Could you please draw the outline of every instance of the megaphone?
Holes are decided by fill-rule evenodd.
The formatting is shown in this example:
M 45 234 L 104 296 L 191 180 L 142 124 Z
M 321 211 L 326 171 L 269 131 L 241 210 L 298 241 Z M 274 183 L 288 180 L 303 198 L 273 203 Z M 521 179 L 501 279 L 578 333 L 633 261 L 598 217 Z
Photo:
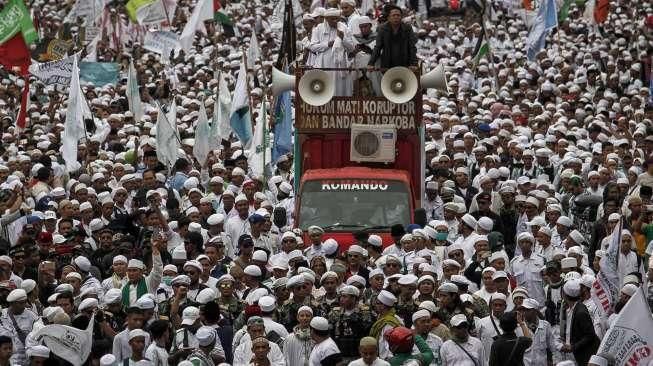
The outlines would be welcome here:
M 298 91 L 303 101 L 312 106 L 321 106 L 329 102 L 335 94 L 335 84 L 334 77 L 325 71 L 314 69 L 306 72 L 299 81 Z
M 294 88 L 296 79 L 294 75 L 290 75 L 283 72 L 273 67 L 272 72 L 272 87 L 271 87 L 273 95 L 277 96 L 286 91 L 290 90 Z
M 447 84 L 445 70 L 443 65 L 439 64 L 436 68 L 429 72 L 421 76 L 420 83 L 422 88 L 427 89 L 432 88 L 449 94 L 449 89 Z
M 381 80 L 381 90 L 383 95 L 390 101 L 398 104 L 407 102 L 413 98 L 417 92 L 418 86 L 417 78 L 411 70 L 405 67 L 397 66 L 399 67 L 394 67 L 385 72 Z

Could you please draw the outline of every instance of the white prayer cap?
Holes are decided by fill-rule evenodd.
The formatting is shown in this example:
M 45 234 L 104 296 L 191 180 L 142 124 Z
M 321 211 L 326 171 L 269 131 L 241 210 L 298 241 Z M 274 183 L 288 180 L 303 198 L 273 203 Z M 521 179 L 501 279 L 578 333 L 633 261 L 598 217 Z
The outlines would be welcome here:
M 353 285 L 354 283 L 358 283 L 363 285 L 364 286 L 366 285 L 366 281 L 365 278 L 359 275 L 353 275 L 346 280 L 346 284 L 349 285 Z
M 342 5 L 346 4 L 351 6 L 354 7 L 356 6 L 356 1 L 354 0 L 341 0 L 340 3 Z
M 116 288 L 111 288 L 113 289 L 110 289 L 104 294 L 103 299 L 103 303 L 107 305 L 116 303 L 122 300 L 122 295 L 121 290 Z
M 357 21 L 358 21 L 359 26 L 365 24 L 373 24 L 371 20 L 368 16 L 360 16 Z
M 345 285 L 339 290 L 339 294 L 344 295 L 351 295 L 357 297 L 361 294 L 360 293 L 359 289 L 352 285 Z
M 524 299 L 522 303 L 522 306 L 527 309 L 532 309 L 536 310 L 539 309 L 539 304 L 536 300 L 531 298 L 526 298 L 528 299 Z
M 79 306 L 78 305 L 78 310 L 81 311 L 88 309 L 95 308 L 93 307 L 97 308 L 99 304 L 98 305 L 98 300 L 94 298 L 87 298 L 83 300 L 82 300 Z
M 198 308 L 193 306 L 188 306 L 183 310 L 182 317 L 182 325 L 191 325 L 195 323 L 200 316 L 200 313 Z
M 469 322 L 468 321 L 465 315 L 461 314 L 457 314 L 452 317 L 450 321 L 451 326 L 456 327 L 458 327 L 463 324 L 467 324 Z
M 493 301 L 499 300 L 505 302 L 503 303 L 507 303 L 507 298 L 505 294 L 497 292 L 494 292 L 490 297 L 489 301 L 490 305 Z
M 413 324 L 417 319 L 424 318 L 429 318 L 431 317 L 431 313 L 427 310 L 425 309 L 421 309 L 412 314 L 412 318 Z
M 24 280 L 23 280 L 20 287 L 27 293 L 29 294 L 36 286 L 37 285 L 35 280 L 30 279 L 26 279 Z
M 75 258 L 74 263 L 80 270 L 84 272 L 88 272 L 90 270 L 91 264 L 89 260 L 85 257 L 83 256 L 79 256 Z
M 10 303 L 19 301 L 23 301 L 27 300 L 27 295 L 24 289 L 15 289 L 10 292 L 6 299 L 6 301 Z
M 199 345 L 203 347 L 209 346 L 215 341 L 216 337 L 216 332 L 214 328 L 207 326 L 201 326 L 196 333 L 196 337 L 198 340 Z
M 325 11 L 324 12 L 323 16 L 326 17 L 340 17 L 342 13 L 340 9 L 334 8 L 330 8 Z
M 115 366 L 117 361 L 115 356 L 112 354 L 106 354 L 100 358 L 100 365 L 103 366 Z
M 208 217 L 207 222 L 208 225 L 217 225 L 224 222 L 225 216 L 222 214 L 213 214 Z
M 312 317 L 313 313 L 313 309 L 311 307 L 307 306 L 303 306 L 298 309 L 297 314 L 298 314 L 303 311 L 309 312 L 311 315 Z
M 589 360 L 589 364 L 600 366 L 608 366 L 608 364 L 609 364 L 607 359 L 601 356 L 596 355 L 592 355 Z
M 561 269 L 565 269 L 576 268 L 578 265 L 576 258 L 568 257 L 566 257 L 561 260 Z
M 329 324 L 328 320 L 322 317 L 313 317 L 310 323 L 310 327 L 317 330 L 324 331 L 328 331 L 329 329 Z
M 142 310 L 145 310 L 154 309 L 155 305 L 154 300 L 148 295 L 143 295 L 138 299 L 136 303 L 136 307 Z
M 26 350 L 26 354 L 28 358 L 34 357 L 49 358 L 50 352 L 49 348 L 45 346 L 41 345 L 37 345 L 32 347 L 31 347 Z
M 423 309 L 427 310 L 432 313 L 438 312 L 437 311 L 437 307 L 436 307 L 434 302 L 428 300 L 420 303 L 419 308 L 419 309 Z
M 276 301 L 274 297 L 265 295 L 267 296 L 263 296 L 258 300 L 258 304 L 262 311 L 267 313 L 271 312 L 275 309 Z
M 390 292 L 386 290 L 382 290 L 377 296 L 378 301 L 387 306 L 390 307 L 394 306 L 394 305 L 397 300 L 397 298 Z
M 142 337 L 146 338 L 148 334 L 144 331 L 141 329 L 134 329 L 130 331 L 128 335 L 128 339 L 131 340 L 137 337 Z
M 258 266 L 254 265 L 247 265 L 249 266 L 245 267 L 244 272 L 246 274 L 253 277 L 258 277 L 262 275 L 262 271 L 261 270 Z
M 206 288 L 199 292 L 196 298 L 196 302 L 197 302 L 201 305 L 203 305 L 215 300 L 217 296 L 214 290 L 210 288 Z
M 114 257 L 112 262 L 113 264 L 120 263 L 128 263 L 128 259 L 123 255 L 118 255 Z
M 144 264 L 141 260 L 137 259 L 130 259 L 128 263 L 128 268 L 134 268 L 142 270 L 146 269 Z
M 438 288 L 438 292 L 451 293 L 458 293 L 459 290 L 457 285 L 451 282 L 446 282 L 441 284 Z
M 632 297 L 636 292 L 638 288 L 636 285 L 629 283 L 628 283 L 621 288 L 621 293 L 625 294 Z
M 563 292 L 569 296 L 574 297 L 578 297 L 580 294 L 580 281 L 576 280 L 570 280 L 565 283 L 563 287 Z

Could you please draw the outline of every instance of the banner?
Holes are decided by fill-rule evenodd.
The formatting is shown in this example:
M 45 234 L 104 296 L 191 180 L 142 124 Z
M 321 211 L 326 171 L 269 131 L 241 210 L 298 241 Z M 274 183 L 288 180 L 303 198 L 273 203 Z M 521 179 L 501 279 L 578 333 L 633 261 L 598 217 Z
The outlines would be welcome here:
M 623 223 L 621 219 L 619 223 L 613 230 L 611 240 L 607 250 L 604 254 L 600 261 L 600 269 L 596 276 L 595 281 L 591 290 L 591 295 L 599 310 L 603 312 L 606 318 L 613 312 L 615 304 L 619 296 L 619 287 L 620 289 L 618 270 L 618 263 L 617 263 L 621 241 Z
M 141 25 L 167 23 L 173 17 L 176 9 L 176 2 L 169 0 L 130 0 L 127 4 L 126 8 L 130 18 L 134 22 Z
M 604 336 L 596 354 L 608 354 L 614 356 L 615 366 L 625 366 L 648 365 L 653 358 L 653 321 L 642 287 L 632 296 L 617 316 L 615 321 Z
M 24 0 L 12 0 L 4 5 L 4 7 L 0 13 L 0 45 L 6 42 L 19 32 L 21 32 L 26 44 L 31 44 L 38 40 L 38 34 L 35 29 L 29 12 L 23 1 Z
M 74 366 L 80 366 L 86 361 L 90 354 L 92 345 L 92 340 L 94 320 L 95 314 L 90 319 L 87 329 L 83 330 L 69 326 L 56 324 L 52 325 L 47 325 L 36 332 L 34 337 L 38 340 L 42 340 L 51 352 L 69 362 Z
M 179 38 L 178 35 L 173 32 L 165 31 L 150 31 L 146 33 L 144 39 L 143 48 L 152 52 L 163 54 L 165 50 L 171 51 L 180 48 Z
M 93 83 L 97 87 L 101 87 L 108 84 L 116 84 L 118 80 L 119 68 L 119 63 L 87 62 L 80 62 L 79 69 L 80 67 L 80 81 L 87 83 Z
M 63 59 L 45 63 L 37 63 L 30 65 L 29 70 L 30 73 L 42 81 L 45 85 L 51 85 L 56 84 L 64 86 L 70 85 L 72 71 L 74 59 L 78 55 L 73 55 Z
M 32 58 L 37 61 L 41 62 L 54 61 L 59 60 L 67 56 L 69 51 L 73 48 L 74 44 L 73 40 L 64 40 L 48 37 L 37 43 L 36 47 L 31 52 Z

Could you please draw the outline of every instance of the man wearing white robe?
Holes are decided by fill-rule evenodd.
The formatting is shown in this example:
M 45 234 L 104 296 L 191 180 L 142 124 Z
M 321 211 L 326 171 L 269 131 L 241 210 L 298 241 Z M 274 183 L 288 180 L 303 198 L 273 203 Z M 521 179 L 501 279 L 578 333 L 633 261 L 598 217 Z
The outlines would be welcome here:
M 376 40 L 376 33 L 372 32 L 372 22 L 370 18 L 366 16 L 359 16 L 356 22 L 358 28 L 358 32 L 354 32 L 354 48 L 353 67 L 359 69 L 367 67 L 375 46 Z M 366 75 L 368 79 L 372 82 L 372 87 L 375 95 L 380 95 L 380 72 L 367 72 Z M 358 71 L 355 74 L 357 79 L 363 76 L 362 72 Z
M 346 54 L 354 50 L 353 38 L 349 29 L 345 23 L 341 22 L 341 11 L 338 9 L 327 9 L 324 14 L 325 18 L 324 22 L 316 26 L 312 33 L 311 41 L 309 48 L 315 55 L 312 64 L 308 65 L 317 68 L 350 68 L 350 63 Z M 335 78 L 335 96 L 351 96 L 353 85 L 353 73 L 349 71 L 331 71 Z

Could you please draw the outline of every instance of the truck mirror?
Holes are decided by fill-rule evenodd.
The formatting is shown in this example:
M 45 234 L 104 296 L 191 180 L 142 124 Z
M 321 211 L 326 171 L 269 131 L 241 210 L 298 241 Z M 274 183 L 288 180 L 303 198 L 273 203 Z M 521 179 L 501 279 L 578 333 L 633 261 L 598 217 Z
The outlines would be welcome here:
M 414 210 L 414 218 L 413 222 L 416 224 L 422 226 L 420 227 L 425 227 L 428 223 L 427 219 L 426 210 L 423 208 L 418 208 Z
M 281 228 L 287 225 L 287 213 L 285 208 L 281 207 L 275 207 L 273 213 L 273 223 L 279 228 Z

